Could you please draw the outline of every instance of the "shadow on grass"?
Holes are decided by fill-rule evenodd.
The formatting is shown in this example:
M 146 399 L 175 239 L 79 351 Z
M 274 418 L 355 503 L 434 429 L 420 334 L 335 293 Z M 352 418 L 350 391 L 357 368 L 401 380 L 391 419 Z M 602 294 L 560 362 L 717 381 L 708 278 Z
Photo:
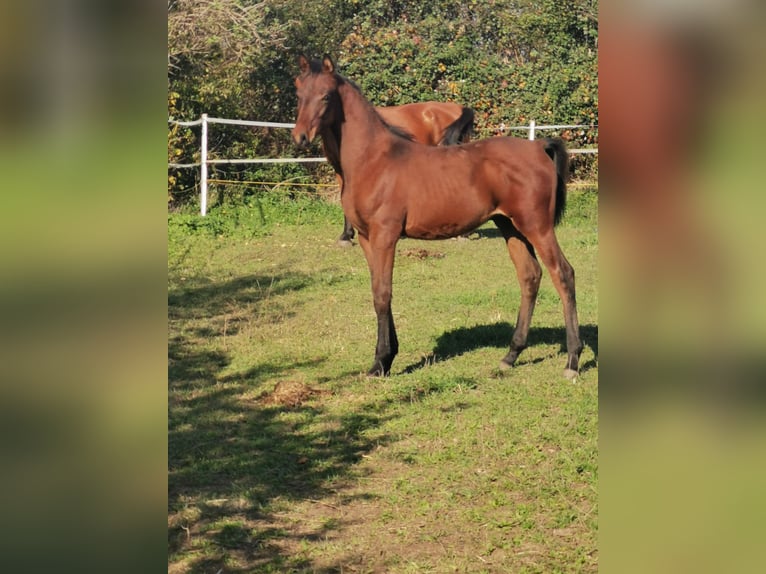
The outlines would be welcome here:
M 469 235 L 472 239 L 475 234 L 479 239 L 486 239 L 503 238 L 502 234 L 498 228 L 494 227 L 482 227 L 475 230 Z
M 507 322 L 500 322 L 492 324 L 463 327 L 443 333 L 437 340 L 436 346 L 431 354 L 418 362 L 405 367 L 402 372 L 408 374 L 423 368 L 437 360 L 443 360 L 456 357 L 476 349 L 489 347 L 508 348 L 513 331 L 513 326 Z M 564 327 L 556 328 L 548 327 L 536 328 L 531 326 L 528 337 L 528 348 L 538 345 L 560 345 L 560 352 L 566 353 L 566 332 Z M 583 372 L 595 367 L 598 359 L 598 325 L 580 325 L 580 334 L 584 346 L 592 349 L 595 357 L 580 366 L 580 371 Z M 519 363 L 525 363 L 523 352 L 519 359 Z M 544 359 L 536 359 L 531 362 L 537 362 Z
M 255 318 L 262 323 L 276 323 L 295 315 L 296 310 L 293 306 L 284 304 L 280 300 L 281 295 L 309 287 L 314 280 L 305 274 L 285 273 L 277 275 L 256 275 L 239 277 L 226 282 L 215 282 L 188 287 L 181 287 L 170 291 L 168 295 L 168 314 L 171 321 L 195 320 L 208 319 L 210 324 L 196 327 L 196 334 L 203 336 L 212 336 L 220 333 L 232 335 L 236 333 L 241 322 Z
M 355 465 L 368 453 L 388 439 L 368 432 L 388 419 L 376 405 L 356 405 L 353 411 L 327 409 L 316 397 L 296 406 L 265 405 L 259 398 L 262 392 L 293 376 L 296 370 L 325 361 L 321 358 L 302 362 L 263 362 L 236 374 L 222 373 L 233 361 L 223 341 L 226 334 L 214 326 L 233 308 L 245 307 L 259 315 L 258 320 L 280 320 L 261 307 L 279 305 L 279 295 L 308 287 L 311 281 L 302 275 L 286 274 L 274 278 L 246 277 L 222 283 L 186 288 L 169 293 L 168 400 L 168 561 L 188 572 L 272 572 L 311 569 L 310 559 L 294 554 L 302 539 L 329 539 L 338 529 L 349 526 L 338 519 L 288 528 L 278 514 L 289 504 L 336 495 L 334 488 L 353 475 Z M 340 564 L 325 571 L 341 570 Z

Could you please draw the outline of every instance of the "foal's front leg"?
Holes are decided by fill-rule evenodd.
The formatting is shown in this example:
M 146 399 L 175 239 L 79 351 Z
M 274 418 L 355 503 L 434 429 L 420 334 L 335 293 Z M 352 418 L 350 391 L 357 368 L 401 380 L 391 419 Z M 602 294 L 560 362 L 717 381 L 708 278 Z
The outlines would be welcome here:
M 384 235 L 374 234 L 370 237 L 359 235 L 359 241 L 364 251 L 370 271 L 374 306 L 377 318 L 377 341 L 374 361 L 372 366 L 368 372 L 368 376 L 384 376 L 389 374 L 392 363 L 398 351 L 398 343 L 391 308 L 393 266 L 398 233 Z

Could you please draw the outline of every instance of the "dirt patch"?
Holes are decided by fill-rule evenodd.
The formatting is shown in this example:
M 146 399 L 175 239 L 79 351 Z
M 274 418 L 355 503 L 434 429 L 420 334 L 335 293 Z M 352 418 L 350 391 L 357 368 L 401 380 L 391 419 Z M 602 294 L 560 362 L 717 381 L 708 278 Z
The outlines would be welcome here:
M 412 248 L 401 251 L 401 256 L 409 257 L 422 260 L 430 258 L 437 259 L 445 258 L 445 254 L 441 252 L 432 251 L 422 248 Z
M 302 383 L 294 381 L 280 381 L 275 386 L 273 391 L 265 393 L 258 398 L 258 402 L 263 405 L 274 406 L 282 406 L 292 408 L 298 407 L 307 401 L 320 396 L 329 394 L 329 391 L 312 388 Z

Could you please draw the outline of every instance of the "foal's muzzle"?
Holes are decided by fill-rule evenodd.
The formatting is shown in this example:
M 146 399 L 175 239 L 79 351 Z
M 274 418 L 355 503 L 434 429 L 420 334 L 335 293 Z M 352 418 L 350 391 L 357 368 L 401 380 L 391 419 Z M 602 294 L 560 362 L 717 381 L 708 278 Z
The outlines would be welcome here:
M 298 132 L 293 129 L 292 137 L 293 141 L 297 147 L 303 149 L 309 146 L 310 141 L 308 136 L 305 131 Z

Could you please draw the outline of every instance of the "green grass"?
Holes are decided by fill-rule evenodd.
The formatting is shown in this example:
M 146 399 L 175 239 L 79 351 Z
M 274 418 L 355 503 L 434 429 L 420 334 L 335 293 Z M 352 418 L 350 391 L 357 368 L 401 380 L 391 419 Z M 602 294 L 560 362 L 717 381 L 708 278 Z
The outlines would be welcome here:
M 556 234 L 577 275 L 578 310 L 585 347 L 581 360 L 581 375 L 574 384 L 562 378 L 564 331 L 560 300 L 545 273 L 528 346 L 513 369 L 501 373 L 496 366 L 506 352 L 518 306 L 518 286 L 510 260 L 491 223 L 469 240 L 399 242 L 395 271 L 393 307 L 401 351 L 388 378 L 371 380 L 362 375 L 371 364 L 376 338 L 367 265 L 358 246 L 345 250 L 334 245 L 343 219 L 337 206 L 304 198 L 273 200 L 236 208 L 237 224 L 227 223 L 221 207 L 212 210 L 210 224 L 183 214 L 169 215 L 168 292 L 169 316 L 169 571 L 174 572 L 582 572 L 597 571 L 597 192 L 570 190 L 568 211 Z M 285 387 L 304 391 L 295 401 L 274 401 Z

